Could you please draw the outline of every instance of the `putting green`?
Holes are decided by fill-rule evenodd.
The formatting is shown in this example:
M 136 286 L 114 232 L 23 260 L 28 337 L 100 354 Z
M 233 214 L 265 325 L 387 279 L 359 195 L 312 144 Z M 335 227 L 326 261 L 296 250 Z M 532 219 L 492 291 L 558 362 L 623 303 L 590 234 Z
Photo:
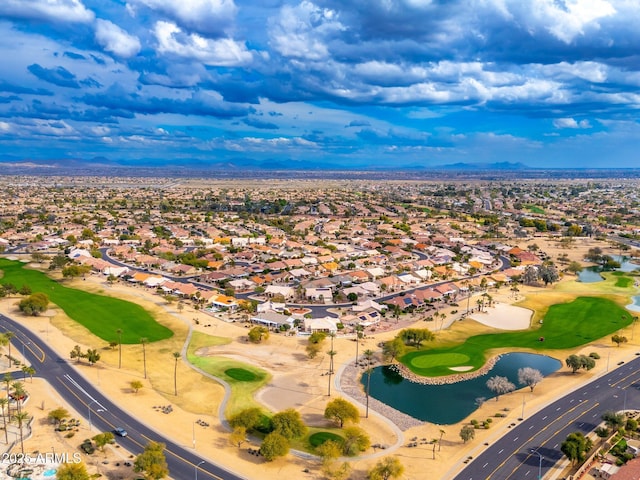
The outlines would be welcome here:
M 250 371 L 243 368 L 229 368 L 223 372 L 229 377 L 242 382 L 250 382 L 254 381 L 258 379 L 258 377 L 255 373 Z
M 451 352 L 449 353 L 442 353 L 420 356 L 411 358 L 411 366 L 418 368 L 429 368 L 437 366 L 446 366 L 450 367 L 454 366 L 463 365 L 469 362 L 469 356 L 461 353 L 455 353 Z
M 430 377 L 450 375 L 451 360 L 446 360 L 452 355 L 458 355 L 466 359 L 458 363 L 472 366 L 475 371 L 486 363 L 488 350 L 504 348 L 538 350 L 567 349 L 581 346 L 602 338 L 630 325 L 633 317 L 623 308 L 611 300 L 598 297 L 579 297 L 570 302 L 550 306 L 541 325 L 537 328 L 532 328 L 528 330 L 471 336 L 463 343 L 444 348 L 411 351 L 400 358 L 401 362 L 416 374 Z
M 29 286 L 33 292 L 41 292 L 46 294 L 52 302 L 63 310 L 69 318 L 81 324 L 95 335 L 108 342 L 120 340 L 117 333 L 118 329 L 122 330 L 121 339 L 122 344 L 135 344 L 140 342 L 140 338 L 146 338 L 148 342 L 152 342 L 172 337 L 173 332 L 156 321 L 147 310 L 137 304 L 116 298 L 94 294 L 84 291 L 67 287 L 53 280 L 42 272 L 25 268 L 23 263 L 0 258 L 0 269 L 4 274 L 0 283 L 11 283 L 18 288 L 24 285 Z
M 626 288 L 630 287 L 633 283 L 633 279 L 625 276 L 618 277 L 614 287 L 619 287 Z

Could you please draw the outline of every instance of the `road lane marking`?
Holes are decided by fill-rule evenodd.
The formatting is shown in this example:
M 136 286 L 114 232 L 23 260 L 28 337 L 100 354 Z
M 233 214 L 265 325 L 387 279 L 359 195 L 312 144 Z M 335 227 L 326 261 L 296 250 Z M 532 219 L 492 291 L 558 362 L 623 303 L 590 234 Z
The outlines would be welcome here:
M 88 398 L 92 400 L 91 404 L 95 403 L 101 408 L 107 411 L 107 409 L 102 405 L 93 397 L 82 387 L 68 374 L 65 374 L 64 377 L 80 391 L 84 393 Z
M 11 331 L 14 335 L 14 338 L 22 343 L 22 347 L 25 348 L 26 347 L 36 358 L 40 363 L 45 363 L 46 355 L 42 349 L 37 344 L 36 340 L 25 333 L 21 330 L 11 330 L 7 327 L 3 326 L 4 331 L 7 332 Z M 31 345 L 38 350 L 39 354 L 30 347 Z M 10 320 L 9 317 L 3 317 Z
M 507 455 L 507 459 L 514 457 L 520 452 L 525 445 L 532 442 L 540 433 L 565 417 L 569 416 L 572 413 L 588 403 L 590 403 L 588 399 L 573 407 L 559 416 L 544 428 L 525 441 L 511 453 Z M 584 415 L 600 405 L 597 401 L 594 405 L 576 416 L 572 417 L 571 421 L 574 421 L 578 417 Z M 505 460 L 493 470 L 487 479 L 489 479 L 499 470 L 505 465 L 507 460 Z M 513 474 L 526 462 L 522 461 L 505 479 L 506 480 L 512 478 Z M 555 435 L 560 431 L 568 426 L 571 422 L 567 422 L 556 432 L 553 434 Z M 540 443 L 539 448 L 545 445 L 551 438 L 550 438 Z M 532 456 L 530 454 L 525 461 Z

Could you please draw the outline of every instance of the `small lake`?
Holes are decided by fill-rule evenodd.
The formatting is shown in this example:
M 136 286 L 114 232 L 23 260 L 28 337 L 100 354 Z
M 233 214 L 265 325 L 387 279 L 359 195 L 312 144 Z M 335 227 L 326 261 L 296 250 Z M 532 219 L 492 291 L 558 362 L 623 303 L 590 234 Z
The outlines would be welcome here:
M 506 377 L 519 388 L 517 373 L 519 368 L 529 367 L 537 369 L 545 376 L 557 371 L 562 365 L 560 361 L 548 356 L 526 353 L 510 353 L 502 356 L 488 373 L 476 378 L 452 384 L 442 385 L 423 385 L 407 381 L 391 368 L 385 366 L 373 368 L 370 384 L 370 396 L 400 411 L 420 420 L 442 425 L 454 424 L 462 420 L 474 412 L 478 407 L 477 399 L 482 397 L 488 400 L 495 398 L 495 394 L 485 386 L 489 378 L 497 375 Z M 366 374 L 362 376 L 361 383 L 366 387 Z M 494 401 L 497 411 L 501 408 L 500 403 Z M 544 388 L 543 385 L 536 388 Z
M 640 295 L 632 297 L 633 303 L 626 306 L 627 310 L 633 311 L 636 312 L 640 312 Z
M 601 281 L 604 279 L 600 274 L 601 268 L 597 266 L 592 266 L 583 269 L 578 275 L 579 281 L 585 283 L 592 283 Z M 629 257 L 614 255 L 610 255 L 613 259 L 621 264 L 620 268 L 616 269 L 618 271 L 627 272 L 631 272 L 635 270 L 640 269 L 640 265 L 631 262 Z
M 586 267 L 588 268 L 583 268 L 583 270 L 579 272 L 578 277 L 579 281 L 583 283 L 591 283 L 598 282 L 603 280 L 603 278 L 600 274 L 600 267 Z

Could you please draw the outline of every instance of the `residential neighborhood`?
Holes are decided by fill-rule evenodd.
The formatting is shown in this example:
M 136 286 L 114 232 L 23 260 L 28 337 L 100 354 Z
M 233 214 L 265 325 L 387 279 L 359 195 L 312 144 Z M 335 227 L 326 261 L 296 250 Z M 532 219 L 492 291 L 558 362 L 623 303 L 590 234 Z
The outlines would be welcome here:
M 640 255 L 640 207 L 634 182 L 614 181 L 444 182 L 231 180 L 76 177 L 0 177 L 0 199 L 5 207 L 0 213 L 0 250 L 2 257 L 48 275 L 58 284 L 141 303 L 178 335 L 151 345 L 143 335 L 124 348 L 126 362 L 140 365 L 137 347 L 142 346 L 145 383 L 147 379 L 147 357 L 160 366 L 149 379 L 147 396 L 176 402 L 174 417 L 186 417 L 224 403 L 212 384 L 203 390 L 208 397 L 193 404 L 178 394 L 183 387 L 177 371 L 200 357 L 243 359 L 241 365 L 257 365 L 275 378 L 248 400 L 270 411 L 292 407 L 309 415 L 337 394 L 358 400 L 363 418 L 369 419 L 369 390 L 360 385 L 372 364 L 390 362 L 387 348 L 399 334 L 422 331 L 427 339 L 449 334 L 462 336 L 488 328 L 511 330 L 542 326 L 542 320 L 530 326 L 531 310 L 510 305 L 538 293 L 551 298 L 554 285 L 579 282 L 580 271 L 624 255 L 635 263 Z M 128 329 L 103 324 L 109 341 L 90 332 L 73 333 L 69 318 L 57 315 L 47 323 L 43 335 L 58 331 L 59 343 L 79 342 L 104 357 L 104 367 L 90 366 L 95 372 L 106 369 L 113 380 L 141 373 L 122 369 L 120 334 Z M 402 444 L 404 430 L 432 435 L 433 424 L 419 421 L 378 401 L 371 406 L 384 420 L 367 420 L 367 430 L 382 449 L 412 448 L 414 442 Z M 203 379 L 197 371 L 183 372 L 190 396 Z M 460 373 L 474 367 L 462 364 L 444 383 L 485 372 Z M 240 469 L 254 468 L 241 452 L 234 460 Z M 17 303 L 8 296 L 2 301 L 6 312 L 15 314 Z M 173 377 L 161 360 L 173 350 Z M 217 422 L 229 413 L 208 413 L 207 420 Z M 16 286 L 5 291 L 20 296 L 29 286 Z M 329 336 L 330 350 L 312 343 Z M 72 358 L 85 358 L 80 345 L 75 345 Z M 365 456 L 358 480 L 374 457 Z M 406 462 L 412 473 L 422 468 L 419 462 Z M 441 473 L 448 466 L 444 453 L 437 467 Z M 191 351 L 192 338 L 207 345 Z M 342 372 L 335 384 L 334 357 Z M 157 408 L 165 413 L 174 411 L 173 403 Z M 103 342 L 101 351 L 86 342 Z M 616 470 L 603 464 L 602 473 Z M 482 368 L 492 368 L 496 356 Z M 457 456 L 468 450 L 456 447 Z

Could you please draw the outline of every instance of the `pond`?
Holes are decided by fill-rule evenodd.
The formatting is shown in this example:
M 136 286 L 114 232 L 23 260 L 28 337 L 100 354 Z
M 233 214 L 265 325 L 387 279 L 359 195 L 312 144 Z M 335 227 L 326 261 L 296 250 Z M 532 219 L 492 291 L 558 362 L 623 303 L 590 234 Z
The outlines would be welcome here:
M 510 353 L 502 356 L 488 373 L 476 378 L 452 384 L 442 385 L 425 385 L 414 383 L 404 379 L 394 370 L 385 366 L 373 369 L 370 384 L 370 396 L 404 413 L 420 420 L 442 425 L 454 424 L 464 419 L 478 408 L 477 399 L 482 398 L 486 400 L 495 398 L 495 394 L 485 386 L 489 378 L 497 375 L 506 377 L 519 388 L 517 373 L 519 368 L 529 367 L 537 369 L 545 376 L 557 371 L 563 365 L 560 361 L 548 356 L 525 353 Z M 366 375 L 362 375 L 361 382 L 366 387 Z M 499 401 L 496 405 L 496 411 L 500 406 Z
M 598 282 L 603 280 L 603 278 L 600 274 L 600 267 L 588 267 L 583 269 L 583 270 L 579 272 L 578 277 L 579 281 L 583 283 L 591 283 Z
M 614 260 L 620 262 L 622 266 L 617 271 L 627 272 L 631 272 L 635 270 L 640 269 L 640 265 L 636 263 L 630 262 L 631 258 L 626 256 L 614 255 L 610 255 Z
M 640 295 L 632 297 L 633 303 L 626 306 L 628 310 L 636 312 L 640 312 Z
M 585 283 L 590 283 L 602 281 L 604 279 L 600 274 L 601 268 L 597 266 L 591 266 L 583 269 L 578 275 L 578 281 Z M 610 255 L 614 260 L 620 262 L 621 266 L 616 270 L 623 272 L 631 272 L 635 270 L 640 269 L 640 265 L 636 263 L 632 263 L 630 257 L 615 255 Z

